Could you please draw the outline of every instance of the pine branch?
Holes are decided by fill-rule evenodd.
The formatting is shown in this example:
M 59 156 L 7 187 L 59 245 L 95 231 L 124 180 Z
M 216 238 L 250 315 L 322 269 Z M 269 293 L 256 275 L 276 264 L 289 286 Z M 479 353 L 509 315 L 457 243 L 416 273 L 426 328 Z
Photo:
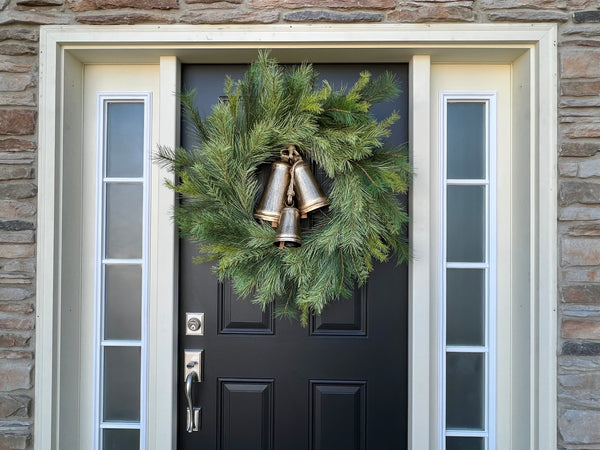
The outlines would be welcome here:
M 365 282 L 376 261 L 383 261 L 393 253 L 401 263 L 409 257 L 406 235 L 407 215 L 396 195 L 407 191 L 411 172 L 404 148 L 386 148 L 384 142 L 398 116 L 394 113 L 387 120 L 379 121 L 372 116 L 371 109 L 374 104 L 395 97 L 399 91 L 392 75 L 386 74 L 373 80 L 368 72 L 363 72 L 353 87 L 334 89 L 327 81 L 319 88 L 315 87 L 316 74 L 309 63 L 285 70 L 265 52 L 261 52 L 240 81 L 225 79 L 225 92 L 229 102 L 215 105 L 207 118 L 200 117 L 193 91 L 181 95 L 182 108 L 197 140 L 195 146 L 188 150 L 160 148 L 156 159 L 174 172 L 179 182 L 167 184 L 182 197 L 175 211 L 175 219 L 182 233 L 198 244 L 200 255 L 196 260 L 213 262 L 220 280 L 230 279 L 235 292 L 263 306 L 274 304 L 277 317 L 298 317 L 305 325 L 310 314 L 320 314 L 328 303 L 352 294 L 354 287 Z M 331 203 L 329 209 L 317 215 L 313 227 L 305 232 L 302 247 L 281 250 L 273 245 L 275 230 L 267 224 L 254 220 L 253 213 L 259 191 L 258 168 L 279 158 L 280 149 L 294 144 L 308 161 L 314 161 L 329 178 L 325 182 Z

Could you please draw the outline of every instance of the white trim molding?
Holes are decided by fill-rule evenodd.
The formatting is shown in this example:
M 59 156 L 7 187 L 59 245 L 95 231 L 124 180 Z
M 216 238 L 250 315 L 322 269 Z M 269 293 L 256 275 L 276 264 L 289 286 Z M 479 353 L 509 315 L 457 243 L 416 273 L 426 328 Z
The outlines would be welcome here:
M 355 24 L 341 25 L 321 24 L 279 25 L 244 25 L 42 26 L 40 37 L 38 246 L 35 405 L 35 449 L 73 448 L 63 443 L 69 433 L 77 433 L 77 424 L 68 421 L 64 412 L 73 405 L 75 392 L 67 392 L 70 380 L 78 381 L 71 367 L 80 363 L 76 343 L 78 333 L 71 306 L 78 292 L 82 270 L 70 243 L 81 241 L 81 215 L 67 184 L 81 172 L 83 83 L 86 65 L 136 64 L 155 65 L 159 73 L 159 92 L 152 94 L 160 101 L 158 145 L 177 146 L 177 92 L 180 63 L 245 63 L 254 59 L 259 48 L 268 48 L 280 62 L 408 62 L 410 67 L 410 147 L 415 174 L 411 194 L 411 236 L 414 258 L 410 266 L 409 333 L 409 449 L 437 449 L 438 423 L 436 412 L 439 369 L 437 359 L 438 278 L 436 260 L 438 213 L 428 208 L 437 198 L 436 186 L 438 169 L 431 144 L 430 77 L 435 64 L 505 64 L 512 68 L 512 108 L 519 108 L 512 123 L 512 145 L 522 150 L 510 170 L 528 209 L 518 212 L 520 228 L 518 238 L 519 267 L 532 276 L 515 276 L 513 292 L 526 307 L 516 319 L 526 324 L 522 337 L 529 346 L 530 359 L 513 362 L 523 370 L 519 400 L 528 420 L 510 427 L 511 433 L 526 432 L 530 450 L 556 448 L 556 245 L 557 71 L 556 28 L 555 24 Z M 150 312 L 148 415 L 148 449 L 175 449 L 175 396 L 176 320 L 177 316 L 175 232 L 170 219 L 173 196 L 159 183 L 152 186 L 152 234 L 161 228 L 161 242 L 150 241 L 151 253 L 171 267 L 162 271 L 150 260 Z M 159 180 L 169 175 L 153 166 L 152 177 Z M 166 384 L 158 389 L 158 380 Z

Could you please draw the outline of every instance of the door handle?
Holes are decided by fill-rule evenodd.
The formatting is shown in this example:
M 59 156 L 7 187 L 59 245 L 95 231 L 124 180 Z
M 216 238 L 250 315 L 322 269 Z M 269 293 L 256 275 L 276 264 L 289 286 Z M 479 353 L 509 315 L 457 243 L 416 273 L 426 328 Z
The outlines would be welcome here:
M 185 366 L 184 370 L 185 382 L 185 394 L 187 406 L 186 411 L 186 429 L 188 433 L 198 431 L 200 427 L 201 408 L 193 406 L 192 386 L 194 382 L 202 382 L 203 376 L 202 366 L 203 354 L 203 350 L 184 350 L 184 360 Z
M 185 393 L 187 404 L 186 418 L 186 422 L 187 432 L 190 433 L 199 429 L 195 415 L 197 409 L 199 417 L 199 408 L 193 408 L 192 391 L 192 385 L 193 381 L 198 381 L 198 375 L 196 371 L 192 371 L 186 376 L 185 389 Z

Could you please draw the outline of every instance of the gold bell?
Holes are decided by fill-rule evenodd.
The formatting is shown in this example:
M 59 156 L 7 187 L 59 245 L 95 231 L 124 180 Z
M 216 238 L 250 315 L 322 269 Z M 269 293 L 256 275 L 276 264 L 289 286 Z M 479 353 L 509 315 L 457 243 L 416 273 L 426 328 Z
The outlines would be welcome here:
M 309 165 L 304 160 L 298 160 L 293 167 L 293 178 L 294 182 L 297 208 L 304 219 L 307 213 L 330 204 L 330 201 L 320 187 L 310 169 Z
M 287 206 L 282 209 L 279 224 L 274 241 L 274 244 L 282 248 L 285 246 L 292 247 L 299 247 L 302 241 L 300 232 L 299 213 L 298 209 L 292 206 Z
M 271 221 L 273 227 L 277 227 L 280 217 L 281 212 L 285 205 L 287 189 L 290 182 L 290 164 L 283 160 L 275 161 L 271 166 L 271 172 L 260 201 L 255 211 L 254 216 L 262 220 Z

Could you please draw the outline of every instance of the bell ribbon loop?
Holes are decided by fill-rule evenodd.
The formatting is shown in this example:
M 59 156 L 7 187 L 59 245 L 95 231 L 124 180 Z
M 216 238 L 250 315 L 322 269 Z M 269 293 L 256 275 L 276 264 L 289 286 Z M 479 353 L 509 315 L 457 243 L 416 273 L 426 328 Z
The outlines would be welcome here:
M 297 161 L 299 157 L 301 160 L 301 157 L 295 145 L 292 144 L 287 147 L 282 149 L 280 153 L 281 157 L 282 160 L 287 162 L 291 164 Z
M 291 144 L 288 147 L 281 150 L 281 159 L 293 165 L 290 169 L 290 181 L 287 192 L 287 197 L 286 206 L 293 206 L 293 198 L 295 195 L 294 187 L 295 169 L 298 163 L 302 162 L 302 158 L 297 149 L 295 145 Z
M 294 187 L 295 179 L 295 169 L 297 165 L 301 162 L 302 162 L 302 158 L 298 155 L 298 157 L 295 161 L 290 170 L 290 181 L 289 186 L 287 192 L 287 200 L 286 204 L 291 207 L 293 202 L 293 198 L 295 195 Z

